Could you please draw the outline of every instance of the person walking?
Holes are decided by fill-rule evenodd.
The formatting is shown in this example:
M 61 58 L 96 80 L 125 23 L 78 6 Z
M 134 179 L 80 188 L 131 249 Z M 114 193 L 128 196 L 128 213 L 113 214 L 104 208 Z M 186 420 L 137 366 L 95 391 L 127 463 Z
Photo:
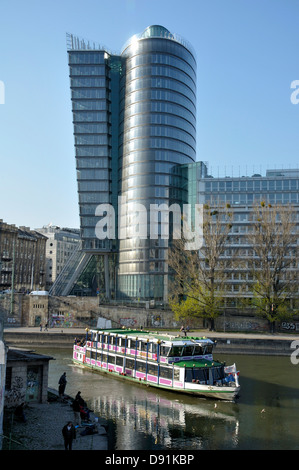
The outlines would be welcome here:
M 67 382 L 66 377 L 66 372 L 64 372 L 60 378 L 58 383 L 59 385 L 59 397 L 62 399 L 64 395 L 64 393 L 66 386 Z
M 180 329 L 181 332 L 185 334 L 183 335 L 186 336 L 186 331 L 184 325 L 182 325 Z
M 76 439 L 76 431 L 74 425 L 71 423 L 73 422 L 69 422 L 63 427 L 62 432 L 64 440 L 65 450 L 72 450 L 72 444 L 74 439 Z

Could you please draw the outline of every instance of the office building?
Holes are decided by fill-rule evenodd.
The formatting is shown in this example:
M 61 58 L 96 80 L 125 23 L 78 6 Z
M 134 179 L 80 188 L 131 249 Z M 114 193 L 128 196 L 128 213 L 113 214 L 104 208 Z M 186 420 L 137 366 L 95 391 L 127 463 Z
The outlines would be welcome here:
M 14 225 L 6 223 L 0 219 L 0 291 L 8 291 L 12 290 L 25 293 L 34 290 L 45 290 L 45 272 L 46 250 L 46 237 L 38 232 L 27 227 L 17 227 Z
M 222 207 L 228 203 L 232 214 L 232 227 L 224 256 L 229 258 L 236 254 L 243 262 L 241 267 L 232 271 L 230 276 L 227 280 L 226 291 L 226 307 L 237 307 L 237 295 L 242 293 L 242 297 L 252 297 L 251 283 L 255 282 L 250 269 L 251 263 L 247 261 L 254 256 L 254 247 L 250 243 L 250 233 L 252 228 L 254 207 L 262 202 L 275 206 L 286 205 L 293 209 L 296 218 L 297 232 L 299 225 L 299 170 L 293 169 L 267 170 L 265 176 L 256 173 L 251 176 L 225 177 L 214 177 L 208 174 L 207 166 L 201 178 L 197 168 L 197 176 L 194 176 L 197 166 L 203 166 L 203 162 L 199 162 L 189 169 L 193 174 L 190 181 L 196 179 L 196 185 L 189 184 L 190 198 L 194 198 L 200 204 L 208 204 L 212 207 Z M 298 249 L 294 244 L 293 249 Z
M 133 212 L 128 214 L 131 219 L 124 222 L 123 213 L 118 214 L 119 196 L 124 202 L 126 211 L 130 211 L 131 203 L 141 204 L 149 214 L 151 204 L 162 205 L 181 204 L 187 201 L 186 183 L 177 166 L 194 162 L 196 149 L 196 62 L 193 51 L 186 41 L 161 26 L 150 26 L 142 33 L 134 36 L 125 44 L 121 53 L 116 55 L 101 47 L 68 35 L 68 49 L 77 174 L 82 251 L 68 271 L 53 287 L 53 293 L 68 293 L 93 295 L 97 293 L 108 298 L 134 299 L 167 301 L 168 276 L 167 253 L 169 240 L 160 235 L 166 228 L 171 237 L 171 221 L 158 221 L 155 237 L 150 237 L 150 221 L 148 217 L 145 223 L 148 237 L 144 238 L 136 231 L 132 236 L 118 237 L 120 228 L 118 221 L 131 229 Z M 111 204 L 115 211 L 115 238 L 99 239 L 94 230 L 102 217 L 95 212 L 100 204 Z
M 71 256 L 79 249 L 80 241 L 80 232 L 78 229 L 66 228 L 61 228 L 54 225 L 50 224 L 37 229 L 36 232 L 40 233 L 47 237 L 46 246 L 46 267 L 45 278 L 46 290 L 49 290 L 58 276 L 66 265 Z

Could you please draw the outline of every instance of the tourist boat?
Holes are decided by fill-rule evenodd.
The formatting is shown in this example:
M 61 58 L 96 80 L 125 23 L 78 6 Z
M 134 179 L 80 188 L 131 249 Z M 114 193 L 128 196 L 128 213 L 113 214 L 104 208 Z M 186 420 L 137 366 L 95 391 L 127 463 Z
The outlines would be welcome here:
M 161 334 L 142 330 L 122 329 L 91 329 L 86 331 L 86 337 L 83 343 L 75 341 L 73 349 L 73 362 L 96 371 L 103 372 L 132 381 L 161 389 L 195 395 L 201 397 L 208 397 L 233 401 L 238 395 L 240 388 L 235 364 L 228 367 L 223 363 L 213 360 L 213 348 L 215 344 L 212 340 L 205 337 L 186 337 Z

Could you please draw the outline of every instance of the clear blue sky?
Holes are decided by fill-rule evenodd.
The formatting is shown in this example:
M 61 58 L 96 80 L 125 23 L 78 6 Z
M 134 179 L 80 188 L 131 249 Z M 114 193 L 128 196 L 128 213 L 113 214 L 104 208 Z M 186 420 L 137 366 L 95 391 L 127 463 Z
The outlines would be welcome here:
M 62 0 L 0 0 L 0 81 L 5 84 L 5 104 L 0 104 L 0 217 L 7 222 L 36 228 L 51 222 L 60 226 L 79 227 L 72 121 L 66 47 L 66 31 L 102 44 L 117 53 L 129 38 L 152 24 L 159 24 L 180 35 L 192 44 L 197 56 L 197 160 L 207 161 L 212 174 L 250 175 L 254 172 L 264 172 L 269 168 L 299 168 L 299 106 L 291 103 L 291 82 L 299 79 L 299 0 Z

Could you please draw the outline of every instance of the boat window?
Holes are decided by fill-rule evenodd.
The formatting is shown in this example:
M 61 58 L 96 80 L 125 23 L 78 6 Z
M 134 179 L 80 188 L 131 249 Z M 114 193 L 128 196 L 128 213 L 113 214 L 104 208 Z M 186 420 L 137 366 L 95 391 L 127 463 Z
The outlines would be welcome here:
M 172 379 L 172 372 L 173 372 L 172 368 L 168 368 L 166 367 L 160 366 L 160 377 L 165 378 Z
M 113 364 L 115 364 L 115 356 L 109 355 L 108 356 L 108 363 Z
M 110 336 L 110 341 L 108 342 L 112 345 L 115 344 L 115 337 L 114 336 Z
M 136 340 L 132 340 L 131 338 L 130 343 L 130 347 L 131 349 L 135 349 L 136 347 Z
M 157 376 L 158 371 L 158 367 L 157 365 L 152 363 L 148 363 L 148 373 L 152 375 L 156 375 Z
M 214 380 L 219 380 L 223 379 L 225 375 L 224 372 L 224 365 L 222 365 L 213 368 L 213 376 Z
M 146 363 L 141 361 L 136 361 L 136 370 L 137 370 L 141 372 L 146 372 Z
M 188 382 L 192 382 L 193 380 L 201 382 L 206 382 L 209 378 L 209 372 L 207 368 L 187 368 L 185 372 L 185 381 Z
M 144 341 L 139 342 L 141 343 L 140 348 L 141 351 L 147 351 L 147 345 L 148 343 Z
M 125 363 L 125 367 L 129 369 L 134 369 L 135 364 L 135 360 L 131 359 L 126 359 Z
M 116 365 L 123 366 L 123 359 L 125 358 L 118 356 L 116 356 Z
M 159 346 L 155 343 L 151 343 L 149 349 L 150 352 L 153 353 L 157 353 L 157 346 Z
M 170 350 L 170 347 L 168 346 L 161 346 L 160 353 L 161 356 L 167 356 Z
M 172 346 L 171 350 L 170 351 L 169 356 L 174 357 L 182 356 L 181 355 L 183 350 L 183 346 Z
M 212 354 L 213 348 L 213 344 L 207 344 L 206 347 L 205 354 Z
M 193 356 L 194 355 L 203 355 L 204 353 L 202 345 L 195 345 L 194 350 Z
M 126 338 L 122 337 L 120 337 L 119 340 L 119 346 L 124 347 L 125 347 L 126 342 Z
M 193 354 L 193 352 L 194 346 L 190 345 L 186 345 L 184 348 L 183 352 L 183 356 L 192 356 Z

